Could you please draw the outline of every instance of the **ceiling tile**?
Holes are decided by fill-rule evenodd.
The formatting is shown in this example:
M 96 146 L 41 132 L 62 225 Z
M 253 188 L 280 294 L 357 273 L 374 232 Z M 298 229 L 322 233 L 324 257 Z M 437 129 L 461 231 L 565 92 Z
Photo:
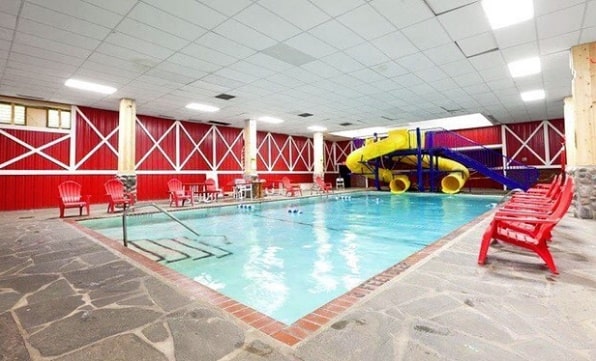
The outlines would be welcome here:
M 458 47 L 462 50 L 466 57 L 470 57 L 491 51 L 496 50 L 498 47 L 494 38 L 493 34 L 491 32 L 487 32 L 477 35 L 463 39 L 457 41 Z
M 393 61 L 390 61 L 385 63 L 374 66 L 372 69 L 384 76 L 390 78 L 405 74 L 409 71 Z
M 152 27 L 157 28 L 168 33 L 187 40 L 194 40 L 206 32 L 206 29 L 202 27 L 183 20 L 173 15 L 149 5 L 142 3 L 138 3 L 132 10 L 129 15 L 129 17 Z
M 339 70 L 324 62 L 319 60 L 318 60 L 302 65 L 301 67 L 323 78 L 327 78 L 336 76 L 341 73 Z
M 225 21 L 226 17 L 220 13 L 194 0 L 169 0 L 165 2 L 161 0 L 144 0 L 144 2 L 153 6 L 163 11 L 194 24 L 198 24 L 207 29 L 211 29 Z
M 584 5 L 582 4 L 544 15 L 537 18 L 537 26 L 539 39 L 551 38 L 552 37 L 579 30 L 582 24 Z
M 235 16 L 235 19 L 250 27 L 279 41 L 283 41 L 300 33 L 300 29 L 263 7 L 256 4 L 247 8 Z
M 501 50 L 503 57 L 507 63 L 518 60 L 530 57 L 534 57 L 539 55 L 539 51 L 538 44 L 534 42 L 531 42 Z
M 477 1 L 478 0 L 425 0 L 432 9 L 435 14 L 440 14 L 452 10 L 459 8 Z
M 536 25 L 535 21 L 526 21 L 521 23 L 499 29 L 495 30 L 494 33 L 498 46 L 502 49 L 537 40 Z
M 238 42 L 256 50 L 262 50 L 271 46 L 275 45 L 276 41 L 269 37 L 237 21 L 233 19 L 228 20 L 213 30 L 214 32 L 223 36 L 233 41 Z
M 303 30 L 307 30 L 330 19 L 329 15 L 328 15 L 307 0 L 286 0 L 282 1 L 274 0 L 260 0 L 259 4 Z
M 434 65 L 432 61 L 422 53 L 414 53 L 416 54 L 409 55 L 396 60 L 396 64 L 397 63 L 406 69 L 413 72 L 424 69 L 432 67 Z
M 237 61 L 237 59 L 213 49 L 208 48 L 198 44 L 192 43 L 181 50 L 182 53 L 189 55 L 198 59 L 201 59 L 216 65 L 222 66 L 226 66 L 232 64 Z
M 368 67 L 387 62 L 389 59 L 385 54 L 369 43 L 363 43 L 356 46 L 345 50 L 345 53 L 352 57 L 354 59 Z
M 127 14 L 130 10 L 138 1 L 136 0 L 83 0 L 87 3 L 93 4 L 95 6 L 118 14 L 123 15 Z
M 479 71 L 483 71 L 486 69 L 497 67 L 501 67 L 505 68 L 506 66 L 502 53 L 498 51 L 493 51 L 491 52 L 485 53 L 469 58 L 470 63 L 474 66 L 475 69 Z
M 125 19 L 116 27 L 116 31 L 143 40 L 147 40 L 162 47 L 174 50 L 177 50 L 187 45 L 189 41 L 167 33 L 156 28 L 137 21 L 135 20 Z
M 253 0 L 201 0 L 202 3 L 228 16 L 231 16 L 239 12 L 248 6 L 253 4 Z
M 579 44 L 580 32 L 576 31 L 559 36 L 551 38 L 545 39 L 541 39 L 539 42 L 540 54 L 543 55 L 569 50 L 569 49 L 577 44 Z
M 144 54 L 160 59 L 164 59 L 172 55 L 172 50 L 166 48 L 149 42 L 120 33 L 112 33 L 106 38 L 105 42 L 133 50 L 138 52 Z
M 33 20 L 45 24 L 56 27 L 60 29 L 66 30 L 96 39 L 102 40 L 110 33 L 111 29 L 107 27 L 101 26 L 67 15 L 50 10 L 30 3 L 26 2 L 23 7 L 21 14 L 22 18 Z
M 196 44 L 202 45 L 215 50 L 219 51 L 223 53 L 231 56 L 238 59 L 243 59 L 254 54 L 256 51 L 239 43 L 235 41 L 230 40 L 220 35 L 213 32 L 208 32 L 195 41 Z
M 356 61 L 342 52 L 337 52 L 333 54 L 320 59 L 321 60 L 343 72 L 347 73 L 355 71 L 364 68 L 362 64 Z
M 372 43 L 386 55 L 390 58 L 394 59 L 398 58 L 418 52 L 418 48 L 411 43 L 400 31 L 395 31 L 372 41 Z
M 76 47 L 39 37 L 17 32 L 15 41 L 18 41 L 19 43 L 38 48 L 78 58 L 83 59 L 87 58 L 91 52 L 89 49 L 85 49 Z
M 292 47 L 297 49 L 305 53 L 317 58 L 332 54 L 338 50 L 323 41 L 317 38 L 309 33 L 302 33 L 292 38 L 287 40 L 285 43 Z
M 428 57 L 434 64 L 439 65 L 445 64 L 464 59 L 464 55 L 460 49 L 453 43 L 449 43 L 421 52 Z
M 95 49 L 99 45 L 101 41 L 96 39 L 90 38 L 85 36 L 37 22 L 25 19 L 20 19 L 19 24 L 18 31 L 22 33 L 39 36 L 39 37 L 81 48 L 91 50 Z M 11 33 L 11 39 L 12 37 L 12 31 Z
M 395 0 L 374 0 L 369 2 L 376 10 L 390 21 L 394 25 L 399 29 L 402 29 L 408 26 L 428 19 L 433 18 L 433 14 L 424 1 L 416 0 L 401 0 L 399 5 L 396 5 Z
M 0 23 L 3 28 L 10 29 L 15 29 L 17 17 L 13 15 L 6 13 L 0 12 Z
M 396 30 L 395 27 L 384 18 L 369 5 L 364 5 L 337 18 L 340 22 L 364 38 L 370 40 L 379 37 Z
M 451 63 L 445 64 L 440 66 L 440 68 L 452 77 L 476 71 L 468 59 L 457 61 Z
M 314 4 L 330 15 L 334 17 L 338 16 L 348 11 L 365 4 L 365 1 L 361 0 L 344 0 L 340 1 L 332 0 L 317 0 Z
M 445 32 L 442 26 L 436 18 L 433 18 L 408 27 L 402 30 L 402 32 L 418 49 L 423 50 L 435 47 L 452 42 L 452 39 Z
M 365 40 L 359 36 L 347 27 L 335 20 L 331 20 L 316 27 L 310 31 L 311 34 L 333 46 L 341 50 L 351 47 L 363 42 Z
M 66 0 L 53 0 L 51 3 L 51 7 L 52 11 L 63 14 L 95 24 L 110 28 L 116 26 L 121 21 L 122 16 L 113 12 L 86 2 Z M 43 0 L 27 0 L 27 4 L 35 4 L 46 8 L 49 5 L 47 1 Z
M 438 16 L 438 19 L 453 40 L 458 40 L 486 32 L 491 30 L 487 19 L 479 2 L 460 8 Z
M 544 15 L 576 5 L 585 3 L 587 0 L 567 0 L 563 1 L 557 0 L 541 0 L 539 1 L 534 1 L 534 12 L 536 17 L 540 17 L 540 16 Z

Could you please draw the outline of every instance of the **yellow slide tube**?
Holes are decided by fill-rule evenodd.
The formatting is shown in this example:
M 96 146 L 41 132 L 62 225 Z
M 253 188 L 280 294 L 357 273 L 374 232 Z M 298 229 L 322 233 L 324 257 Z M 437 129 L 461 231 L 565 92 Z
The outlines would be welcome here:
M 374 175 L 370 174 L 370 168 L 362 163 L 393 152 L 397 150 L 409 148 L 409 135 L 406 129 L 390 130 L 387 137 L 376 142 L 371 139 L 367 139 L 365 146 L 355 150 L 349 154 L 346 160 L 346 165 L 353 174 L 362 174 L 369 178 L 374 179 Z M 406 175 L 399 175 L 396 178 L 390 170 L 381 168 L 379 171 L 379 178 L 381 181 L 389 184 L 392 193 L 402 193 L 408 190 L 410 186 L 410 181 Z
M 390 130 L 386 138 L 376 141 L 367 138 L 365 145 L 349 154 L 346 160 L 346 165 L 352 173 L 364 175 L 369 178 L 374 179 L 374 176 L 368 166 L 362 163 L 399 150 L 407 149 L 416 147 L 416 144 L 409 144 L 409 133 L 407 129 Z M 450 194 L 459 192 L 469 177 L 469 172 L 467 168 L 461 164 L 452 160 L 441 157 L 437 157 L 438 162 L 437 166 L 439 170 L 451 172 L 444 177 L 441 182 L 442 192 Z M 385 183 L 389 184 L 390 191 L 397 194 L 402 193 L 408 190 L 410 186 L 410 182 L 407 175 L 399 175 L 395 176 L 390 170 L 381 168 L 379 171 L 379 179 Z M 416 155 L 406 156 L 401 158 L 401 162 L 416 166 L 418 159 Z M 430 158 L 427 154 L 422 157 L 422 166 L 426 168 L 430 167 Z

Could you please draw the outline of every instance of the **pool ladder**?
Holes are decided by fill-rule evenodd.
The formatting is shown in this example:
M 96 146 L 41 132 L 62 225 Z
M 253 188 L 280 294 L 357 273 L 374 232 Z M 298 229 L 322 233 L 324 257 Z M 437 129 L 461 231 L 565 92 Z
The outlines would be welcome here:
M 160 212 L 164 214 L 175 222 L 182 226 L 196 236 L 199 237 L 211 236 L 212 237 L 221 237 L 224 239 L 225 243 L 229 243 L 227 236 L 223 235 L 203 235 L 199 233 L 166 210 L 154 203 L 147 203 L 143 204 L 135 204 L 135 210 L 140 208 L 151 207 L 155 208 Z M 122 214 L 123 245 L 128 248 L 127 225 L 127 219 L 130 208 L 125 208 Z

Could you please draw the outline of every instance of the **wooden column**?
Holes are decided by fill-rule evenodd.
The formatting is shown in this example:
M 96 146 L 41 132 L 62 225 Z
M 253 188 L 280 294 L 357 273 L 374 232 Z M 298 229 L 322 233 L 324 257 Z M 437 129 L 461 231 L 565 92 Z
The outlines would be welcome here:
M 596 219 L 596 42 L 576 46 L 571 49 L 571 65 L 573 76 L 572 90 L 574 127 L 568 131 L 574 131 L 575 147 L 574 159 L 569 161 L 571 165 L 568 170 L 574 177 L 576 189 L 576 197 L 574 213 L 577 217 L 583 218 Z
M 135 142 L 136 110 L 136 104 L 134 100 L 124 98 L 120 100 L 119 115 L 118 144 L 118 172 L 117 176 L 123 183 L 127 192 L 136 193 L 136 176 L 135 169 L 136 163 Z

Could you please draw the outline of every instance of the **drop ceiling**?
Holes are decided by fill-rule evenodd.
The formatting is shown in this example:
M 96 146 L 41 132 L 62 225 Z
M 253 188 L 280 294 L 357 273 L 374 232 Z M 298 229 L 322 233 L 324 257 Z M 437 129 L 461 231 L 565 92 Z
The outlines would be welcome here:
M 480 112 L 501 123 L 563 118 L 563 98 L 570 96 L 572 75 L 569 65 L 569 48 L 596 40 L 596 1 L 574 0 L 534 0 L 535 19 L 497 30 L 491 30 L 479 1 L 461 0 L 252 0 L 1 0 L 0 5 L 0 95 L 31 98 L 117 110 L 120 98 L 133 98 L 137 105 L 137 113 L 203 122 L 221 122 L 242 128 L 245 119 L 266 115 L 286 120 L 281 124 L 258 124 L 259 130 L 310 136 L 309 125 L 324 125 L 329 132 L 376 126 L 397 127 L 413 122 Z M 530 56 L 540 56 L 543 71 L 536 75 L 512 79 L 506 63 Z M 64 83 L 70 77 L 116 87 L 119 91 L 108 96 L 66 88 Z M 540 101 L 522 102 L 520 92 L 544 88 L 547 97 Z M 217 113 L 202 113 L 185 108 L 191 101 L 220 107 Z M 235 96 L 229 100 L 215 98 L 221 93 Z

